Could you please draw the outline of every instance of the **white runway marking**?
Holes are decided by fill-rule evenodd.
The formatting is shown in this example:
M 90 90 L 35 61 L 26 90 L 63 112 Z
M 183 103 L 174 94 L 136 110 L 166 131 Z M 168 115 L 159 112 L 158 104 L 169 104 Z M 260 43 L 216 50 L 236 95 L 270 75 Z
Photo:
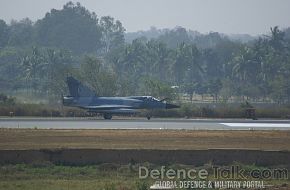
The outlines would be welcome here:
M 290 124 L 272 123 L 220 123 L 220 124 L 232 127 L 254 127 L 271 128 L 276 128 L 274 127 L 281 128 L 290 128 Z

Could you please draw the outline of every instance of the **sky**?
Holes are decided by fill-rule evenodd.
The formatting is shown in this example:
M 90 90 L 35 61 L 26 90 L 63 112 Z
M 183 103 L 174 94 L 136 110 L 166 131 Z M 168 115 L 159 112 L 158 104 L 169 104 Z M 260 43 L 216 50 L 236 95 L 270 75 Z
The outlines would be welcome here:
M 264 34 L 270 31 L 270 27 L 277 26 L 281 28 L 285 28 L 290 26 L 290 0 L 78 0 L 81 4 L 91 11 L 95 12 L 99 16 L 111 16 L 121 21 L 127 32 L 132 32 L 142 30 L 148 30 L 152 26 L 159 28 L 172 28 L 179 26 L 205 33 L 212 31 L 220 32 L 230 34 L 252 34 L 250 35 Z M 0 18 L 9 23 L 12 19 L 19 20 L 27 17 L 34 21 L 43 18 L 46 12 L 53 8 L 60 9 L 69 0 L 0 0 Z

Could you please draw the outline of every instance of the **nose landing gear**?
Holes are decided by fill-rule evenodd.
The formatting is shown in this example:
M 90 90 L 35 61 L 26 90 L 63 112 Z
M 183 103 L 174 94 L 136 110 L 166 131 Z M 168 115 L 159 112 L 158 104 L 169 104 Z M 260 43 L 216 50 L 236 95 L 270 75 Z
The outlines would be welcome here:
M 149 113 L 147 113 L 146 116 L 147 120 L 150 120 L 152 115 Z

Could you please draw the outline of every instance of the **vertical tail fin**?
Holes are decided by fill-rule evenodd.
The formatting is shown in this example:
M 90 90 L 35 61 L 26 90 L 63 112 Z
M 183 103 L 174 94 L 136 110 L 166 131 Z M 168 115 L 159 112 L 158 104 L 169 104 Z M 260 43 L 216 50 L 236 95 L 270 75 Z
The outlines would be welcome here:
M 95 92 L 94 92 L 88 87 L 82 84 L 81 83 L 81 82 L 72 77 L 68 77 L 67 79 L 67 83 L 69 90 L 71 96 L 76 97 L 80 97 L 85 96 L 83 97 L 90 96 L 94 96 L 96 95 Z

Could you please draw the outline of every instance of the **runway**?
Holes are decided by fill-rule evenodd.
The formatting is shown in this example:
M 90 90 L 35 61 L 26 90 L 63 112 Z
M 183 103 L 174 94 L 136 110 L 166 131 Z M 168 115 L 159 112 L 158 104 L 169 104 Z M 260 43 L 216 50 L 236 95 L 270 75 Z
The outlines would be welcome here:
M 33 118 L 15 117 L 11 118 L 5 117 L 0 119 L 0 128 L 26 128 L 49 129 L 159 129 L 202 130 L 290 130 L 290 120 L 272 120 L 268 119 L 262 120 L 232 119 L 175 119 L 153 118 L 149 121 L 143 118 L 118 118 L 111 120 L 106 120 L 91 118 Z

